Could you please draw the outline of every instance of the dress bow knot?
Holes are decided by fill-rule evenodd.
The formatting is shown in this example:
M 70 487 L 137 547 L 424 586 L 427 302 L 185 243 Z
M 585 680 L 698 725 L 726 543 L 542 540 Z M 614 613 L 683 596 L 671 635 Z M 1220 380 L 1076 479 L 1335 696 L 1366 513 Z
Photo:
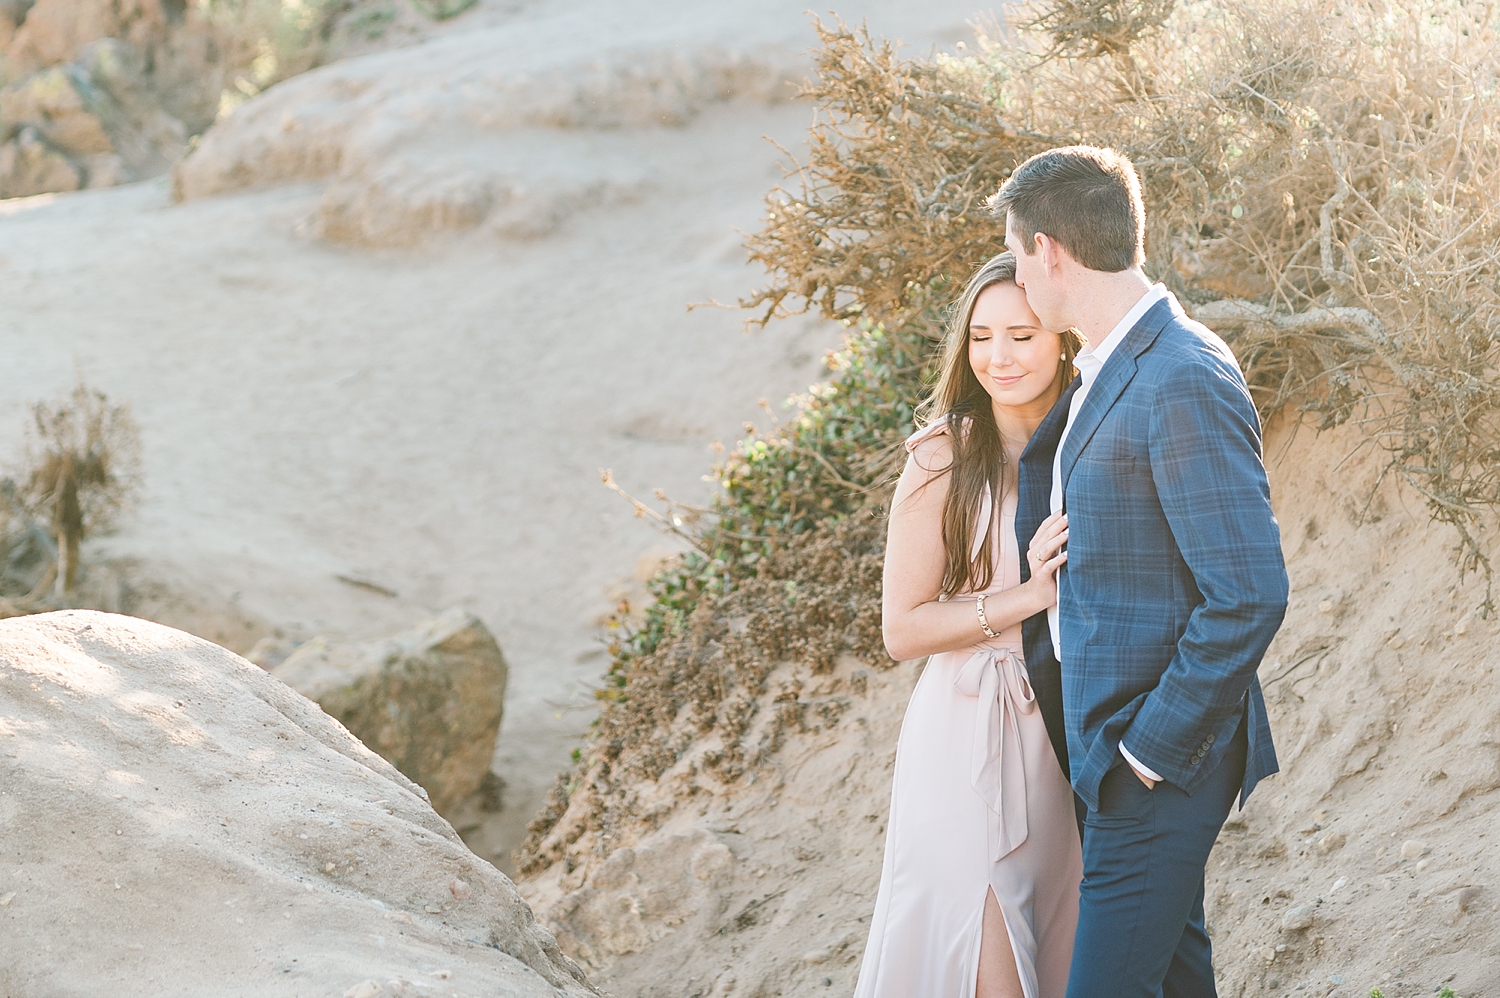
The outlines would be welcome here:
M 1025 671 L 1013 648 L 983 648 L 976 651 L 958 672 L 953 684 L 958 693 L 977 699 L 970 783 L 991 811 L 990 831 L 992 858 L 995 863 L 1025 842 L 1028 835 L 1026 777 L 1018 715 L 1033 712 L 1036 701 Z

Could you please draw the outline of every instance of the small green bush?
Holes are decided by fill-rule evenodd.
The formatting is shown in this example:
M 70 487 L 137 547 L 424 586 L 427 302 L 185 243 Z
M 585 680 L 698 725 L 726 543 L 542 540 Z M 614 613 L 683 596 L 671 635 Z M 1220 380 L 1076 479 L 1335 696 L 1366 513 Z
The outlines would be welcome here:
M 892 664 L 881 646 L 879 604 L 884 535 L 883 511 L 932 359 L 930 323 L 895 331 L 867 322 L 853 322 L 842 350 L 829 356 L 830 380 L 789 401 L 792 417 L 768 429 L 750 432 L 713 471 L 721 490 L 706 509 L 675 508 L 695 548 L 666 566 L 649 583 L 650 601 L 638 618 L 624 606 L 611 622 L 610 667 L 596 695 L 606 703 L 587 747 L 575 757 L 574 771 L 559 778 L 517 857 L 518 870 L 528 874 L 556 862 L 587 828 L 620 828 L 645 819 L 634 808 L 634 787 L 659 776 L 697 736 L 716 729 L 724 745 L 711 757 L 711 776 L 732 782 L 755 764 L 763 747 L 741 744 L 775 662 L 797 660 L 815 673 L 828 671 L 838 653 L 849 652 L 878 668 Z M 797 722 L 791 710 L 774 727 Z
M 647 584 L 651 599 L 638 623 L 631 623 L 628 607 L 610 622 L 617 635 L 609 647 L 614 659 L 599 697 L 617 702 L 625 697 L 625 675 L 633 662 L 657 649 L 663 641 L 680 635 L 702 596 L 724 597 L 742 581 L 755 576 L 761 559 L 822 523 L 882 502 L 904 455 L 903 441 L 913 430 L 913 413 L 934 359 L 926 324 L 894 332 L 866 321 L 853 323 L 842 350 L 828 355 L 829 380 L 788 401 L 792 418 L 765 430 L 750 429 L 712 473 L 721 489 L 706 510 L 686 509 L 696 548 L 666 566 Z

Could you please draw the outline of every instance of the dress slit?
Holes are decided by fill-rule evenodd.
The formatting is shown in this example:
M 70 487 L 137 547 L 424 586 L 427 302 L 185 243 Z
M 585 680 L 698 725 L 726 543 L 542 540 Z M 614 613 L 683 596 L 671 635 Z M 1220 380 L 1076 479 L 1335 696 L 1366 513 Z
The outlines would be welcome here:
M 1023 942 L 1017 938 L 1005 905 L 996 893 L 993 884 L 985 884 L 985 900 L 993 895 L 1003 928 L 1007 947 L 1006 954 L 1012 962 L 1021 985 L 1024 998 L 1037 998 L 1036 989 L 1033 984 L 1035 973 L 1029 973 L 1018 955 L 1023 951 Z M 971 986 L 964 998 L 974 998 L 977 994 L 977 976 L 983 956 L 984 918 L 984 900 L 982 900 L 977 943 L 974 948 L 975 955 Z

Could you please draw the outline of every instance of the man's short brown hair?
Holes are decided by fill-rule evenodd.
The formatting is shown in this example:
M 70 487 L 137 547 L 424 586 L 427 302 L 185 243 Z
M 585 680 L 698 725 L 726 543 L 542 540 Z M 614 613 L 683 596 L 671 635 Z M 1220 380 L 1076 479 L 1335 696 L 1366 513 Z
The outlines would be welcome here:
M 1081 145 L 1047 150 L 1023 162 L 988 203 L 996 215 L 1007 215 L 1028 256 L 1036 252 L 1036 233 L 1045 233 L 1065 249 L 1081 265 L 1095 271 L 1118 272 L 1138 265 L 1144 260 L 1144 209 L 1138 177 L 1130 160 L 1115 150 Z

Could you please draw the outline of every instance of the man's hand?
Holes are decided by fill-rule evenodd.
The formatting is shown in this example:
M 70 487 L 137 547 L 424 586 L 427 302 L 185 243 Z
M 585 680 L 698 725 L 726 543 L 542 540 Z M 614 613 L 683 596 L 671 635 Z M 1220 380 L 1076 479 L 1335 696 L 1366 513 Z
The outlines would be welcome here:
M 1153 790 L 1156 782 L 1142 773 L 1132 764 L 1126 760 L 1131 769 L 1132 773 L 1146 786 L 1148 790 Z

